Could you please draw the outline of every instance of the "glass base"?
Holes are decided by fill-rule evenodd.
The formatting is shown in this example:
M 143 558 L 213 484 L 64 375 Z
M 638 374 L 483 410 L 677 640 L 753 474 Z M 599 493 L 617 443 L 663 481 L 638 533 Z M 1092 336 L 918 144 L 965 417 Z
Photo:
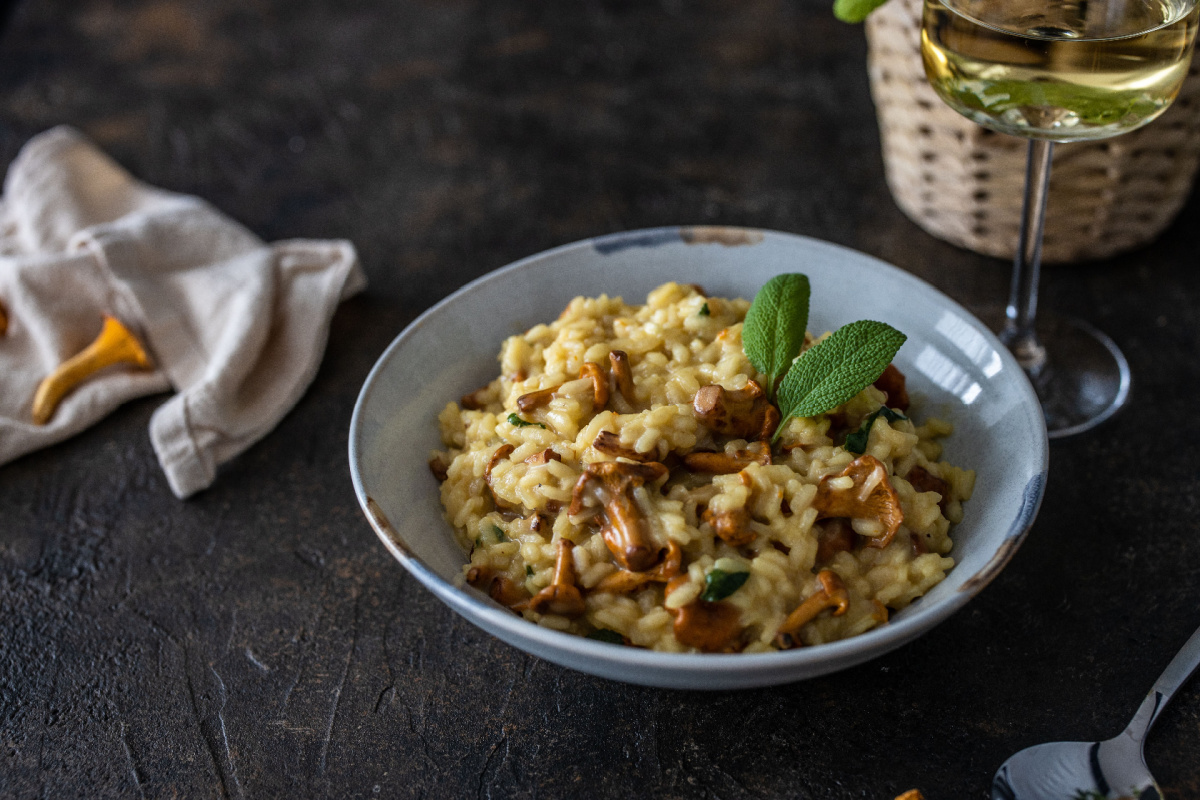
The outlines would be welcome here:
M 1060 438 L 1088 431 L 1113 416 L 1127 402 L 1131 384 L 1131 373 L 1127 360 L 1113 341 L 1105 334 L 1082 320 L 1038 312 L 1037 335 L 1046 357 L 1042 366 L 1025 370 L 1041 402 L 1050 438 Z M 981 314 L 982 318 L 994 331 L 1003 331 L 1005 320 L 1003 308 Z

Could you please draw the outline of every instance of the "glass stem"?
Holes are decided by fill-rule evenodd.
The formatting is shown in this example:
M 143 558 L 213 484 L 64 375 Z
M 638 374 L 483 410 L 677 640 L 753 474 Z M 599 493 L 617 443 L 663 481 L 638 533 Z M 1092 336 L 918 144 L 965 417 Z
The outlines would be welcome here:
M 1029 142 L 1022 215 L 1018 247 L 1014 259 L 1010 296 L 1006 309 L 1007 320 L 1000 338 L 1012 352 L 1023 369 L 1032 378 L 1037 378 L 1046 364 L 1046 351 L 1037 338 L 1035 327 L 1045 214 L 1048 195 L 1053 142 L 1035 139 Z

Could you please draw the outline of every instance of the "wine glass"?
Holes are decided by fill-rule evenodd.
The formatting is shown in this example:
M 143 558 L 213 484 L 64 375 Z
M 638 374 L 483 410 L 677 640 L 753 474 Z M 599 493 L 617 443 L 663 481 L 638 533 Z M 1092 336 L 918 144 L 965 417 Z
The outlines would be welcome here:
M 1086 431 L 1114 414 L 1127 399 L 1131 376 L 1126 359 L 1109 337 L 1084 322 L 1063 317 L 1040 320 L 1035 329 L 1043 227 L 1054 143 L 1086 141 L 1110 137 L 1141 127 L 1160 115 L 1173 101 L 1188 70 L 1197 28 L 1196 0 L 924 0 L 921 46 L 926 74 L 935 91 L 953 109 L 985 127 L 1029 140 L 1023 209 L 1005 323 L 1000 335 L 1029 377 L 1040 398 L 1051 438 Z

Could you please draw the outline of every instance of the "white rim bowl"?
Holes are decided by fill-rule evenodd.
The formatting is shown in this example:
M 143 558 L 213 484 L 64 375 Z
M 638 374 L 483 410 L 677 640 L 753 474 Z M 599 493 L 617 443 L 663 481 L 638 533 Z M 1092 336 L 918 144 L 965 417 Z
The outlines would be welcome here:
M 1048 460 L 1047 432 L 1035 394 L 1013 358 L 988 329 L 957 303 L 914 276 L 862 253 L 802 236 L 738 228 L 685 227 L 631 231 L 570 244 L 523 259 L 468 284 L 418 317 L 386 349 L 366 379 L 352 415 L 349 450 L 351 474 L 358 500 L 381 541 L 410 574 L 466 619 L 510 644 L 561 665 L 611 679 L 653 686 L 693 689 L 730 689 L 786 683 L 850 667 L 899 647 L 948 618 L 996 576 L 1018 548 L 1032 524 L 1043 497 Z M 856 637 L 815 647 L 761 654 L 672 654 L 610 644 L 547 629 L 520 618 L 475 589 L 454 584 L 466 559 L 442 514 L 437 483 L 426 466 L 431 449 L 442 449 L 436 416 L 444 406 L 496 376 L 496 357 L 504 338 L 550 320 L 575 296 L 622 295 L 629 303 L 642 303 L 650 289 L 670 280 L 701 284 L 712 296 L 751 297 L 773 274 L 804 271 L 813 285 L 809 330 L 830 330 L 855 319 L 882 319 L 909 335 L 895 362 L 907 376 L 918 421 L 934 415 L 956 423 L 955 435 L 945 440 L 947 461 L 977 471 L 976 493 L 964 506 L 965 520 L 952 529 L 956 566 L 942 583 L 882 626 Z

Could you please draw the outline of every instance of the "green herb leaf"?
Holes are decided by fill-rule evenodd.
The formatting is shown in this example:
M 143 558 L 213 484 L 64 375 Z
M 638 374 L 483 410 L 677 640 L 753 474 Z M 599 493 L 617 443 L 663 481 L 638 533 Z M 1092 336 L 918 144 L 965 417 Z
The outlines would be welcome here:
M 744 352 L 758 371 L 768 376 L 767 395 L 774 398 L 777 383 L 788 371 L 803 345 L 807 325 L 811 290 L 807 275 L 794 273 L 777 275 L 765 284 L 756 295 L 746 316 L 742 333 Z
M 510 424 L 516 427 L 523 427 L 536 426 L 545 429 L 546 426 L 540 423 L 527 421 L 519 417 L 515 412 L 508 415 L 507 420 Z
M 858 430 L 848 435 L 843 446 L 848 451 L 860 455 L 865 451 L 868 441 L 870 432 L 876 419 L 882 415 L 890 422 L 894 422 L 908 419 L 904 415 L 883 406 L 864 420 Z
M 527 577 L 533 576 L 534 572 L 533 568 L 527 564 L 525 567 L 525 572 Z
M 606 629 L 598 629 L 588 634 L 587 638 L 596 640 L 612 644 L 624 644 L 624 637 L 620 634 L 614 631 Z
M 504 542 L 508 541 L 508 538 L 500 527 L 494 524 L 491 524 L 491 530 L 498 542 Z
M 778 393 L 781 421 L 775 437 L 792 417 L 810 417 L 829 410 L 847 401 L 879 377 L 908 337 L 883 322 L 863 320 L 843 326 L 826 339 L 809 349 L 784 378 Z
M 870 13 L 888 1 L 886 0 L 834 0 L 833 11 L 835 17 L 844 22 L 851 23 L 862 23 Z
M 714 568 L 708 572 L 705 579 L 706 586 L 700 598 L 709 602 L 716 602 L 727 598 L 740 588 L 749 579 L 749 572 L 727 572 L 723 570 Z
M 708 304 L 704 303 L 701 307 L 698 312 L 697 312 L 699 316 L 703 316 L 705 317 L 710 316 L 710 310 Z

